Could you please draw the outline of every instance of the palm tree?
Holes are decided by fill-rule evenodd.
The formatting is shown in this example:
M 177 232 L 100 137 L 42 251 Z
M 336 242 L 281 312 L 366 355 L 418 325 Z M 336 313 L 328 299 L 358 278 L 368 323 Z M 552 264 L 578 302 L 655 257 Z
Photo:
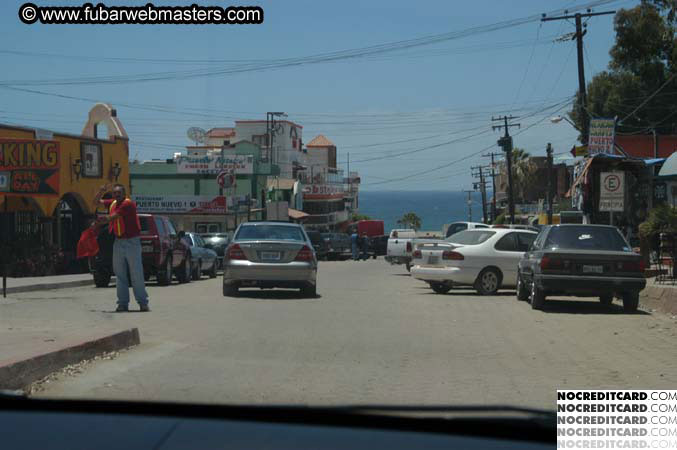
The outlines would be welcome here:
M 529 189 L 533 186 L 536 181 L 535 177 L 537 169 L 536 165 L 532 162 L 530 154 L 523 149 L 519 148 L 514 148 L 512 154 L 513 183 L 514 189 L 514 194 L 520 202 L 524 202 L 527 197 Z
M 416 213 L 412 212 L 408 212 L 401 217 L 397 222 L 398 224 L 408 228 L 411 228 L 418 231 L 421 227 L 421 219 Z

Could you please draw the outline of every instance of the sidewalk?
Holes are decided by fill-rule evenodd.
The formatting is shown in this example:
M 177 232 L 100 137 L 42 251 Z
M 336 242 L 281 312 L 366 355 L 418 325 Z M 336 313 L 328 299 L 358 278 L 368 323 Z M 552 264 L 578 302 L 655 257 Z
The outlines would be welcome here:
M 677 280 L 666 280 L 663 282 L 657 282 L 655 277 L 647 278 L 647 283 L 646 287 L 640 294 L 640 305 L 646 309 L 654 310 L 671 315 L 677 315 Z
M 7 278 L 7 294 L 26 292 L 67 288 L 92 285 L 94 284 L 92 275 L 88 273 L 84 274 L 62 275 L 39 277 Z

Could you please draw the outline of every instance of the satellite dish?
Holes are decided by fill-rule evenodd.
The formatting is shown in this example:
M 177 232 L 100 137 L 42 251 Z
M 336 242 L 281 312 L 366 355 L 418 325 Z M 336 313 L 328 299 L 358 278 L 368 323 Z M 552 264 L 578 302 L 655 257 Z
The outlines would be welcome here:
M 204 129 L 197 127 L 192 127 L 187 130 L 187 134 L 188 138 L 196 143 L 196 145 L 199 143 L 204 143 L 206 135 L 206 131 Z

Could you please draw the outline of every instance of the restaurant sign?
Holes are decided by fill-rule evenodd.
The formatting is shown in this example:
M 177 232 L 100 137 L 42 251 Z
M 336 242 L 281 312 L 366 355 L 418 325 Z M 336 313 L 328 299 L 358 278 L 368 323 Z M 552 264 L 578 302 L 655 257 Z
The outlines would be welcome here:
M 615 119 L 591 119 L 588 144 L 588 153 L 591 157 L 597 154 L 614 154 L 615 126 Z
M 0 193 L 8 195 L 59 196 L 60 158 L 60 149 L 59 142 L 46 140 L 39 140 L 4 138 L 0 138 Z
M 253 174 L 254 159 L 253 155 L 227 155 L 222 159 L 220 155 L 208 155 L 204 156 L 179 156 L 176 161 L 178 174 L 211 174 L 216 175 L 223 171 L 232 171 L 236 174 Z
M 184 214 L 223 214 L 227 213 L 229 208 L 232 208 L 232 199 L 224 196 L 195 196 L 173 195 L 132 195 L 132 200 L 136 203 L 138 212 L 143 213 Z
M 306 198 L 311 198 L 316 195 L 319 196 L 338 196 L 343 194 L 344 190 L 342 185 L 324 184 L 311 184 L 303 186 L 302 192 Z

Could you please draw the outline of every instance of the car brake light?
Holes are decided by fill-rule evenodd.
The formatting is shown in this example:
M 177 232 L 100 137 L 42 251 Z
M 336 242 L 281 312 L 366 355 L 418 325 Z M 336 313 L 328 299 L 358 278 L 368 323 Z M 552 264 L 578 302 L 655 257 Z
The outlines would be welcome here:
M 304 245 L 299 251 L 295 257 L 295 261 L 312 261 L 313 257 L 312 251 L 309 247 Z
M 245 254 L 241 248 L 238 244 L 232 244 L 228 249 L 227 254 L 227 258 L 233 260 L 243 260 L 247 259 Z
M 565 265 L 562 259 L 553 259 L 546 255 L 541 258 L 540 264 L 540 268 L 543 270 L 548 269 L 552 270 L 553 269 L 562 269 Z
M 617 270 L 627 272 L 644 272 L 645 266 L 643 259 L 638 261 L 633 261 L 617 262 Z
M 407 252 L 411 252 L 412 250 L 412 246 L 411 241 L 408 241 L 406 244 L 406 250 Z
M 464 255 L 458 252 L 452 251 L 444 251 L 441 257 L 445 260 L 464 260 Z
M 420 259 L 422 258 L 422 254 L 420 250 L 417 250 L 413 252 L 412 257 L 415 259 Z

